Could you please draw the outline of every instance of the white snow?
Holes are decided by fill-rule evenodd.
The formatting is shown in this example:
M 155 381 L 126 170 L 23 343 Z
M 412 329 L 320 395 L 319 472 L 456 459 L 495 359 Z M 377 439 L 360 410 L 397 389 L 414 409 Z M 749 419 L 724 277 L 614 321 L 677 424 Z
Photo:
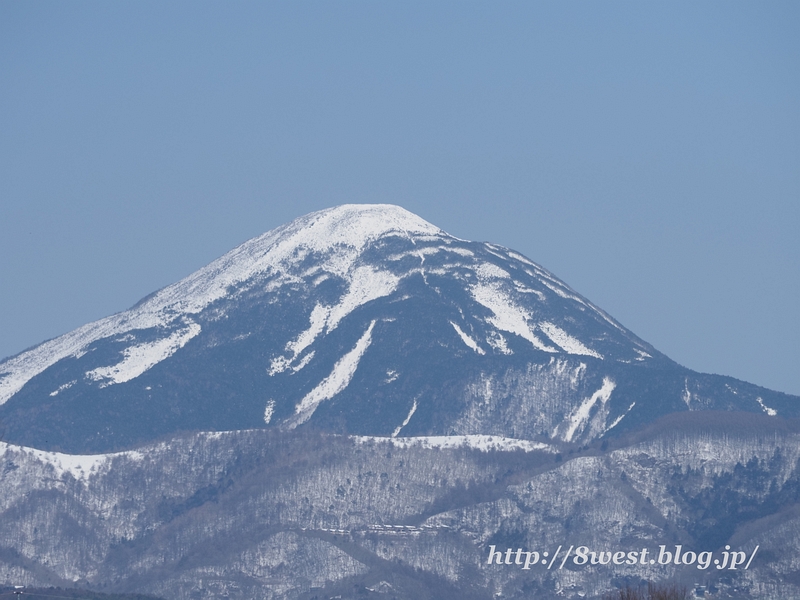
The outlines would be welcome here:
M 612 392 L 616 386 L 615 382 L 608 377 L 605 377 L 601 387 L 590 397 L 584 400 L 582 404 L 570 415 L 567 429 L 563 436 L 564 441 L 571 442 L 576 432 L 583 429 L 588 421 L 592 409 L 599 400 L 604 404 L 609 400 Z
M 510 279 L 511 277 L 509 273 L 493 263 L 484 262 L 479 264 L 476 270 L 477 276 L 482 279 L 494 278 L 497 279 Z
M 315 354 L 315 351 L 311 351 L 302 358 L 299 363 L 292 367 L 293 372 L 298 372 L 308 364 L 313 358 Z
M 319 333 L 323 330 L 325 323 L 330 312 L 330 308 L 320 304 L 316 304 L 310 316 L 310 324 L 309 328 L 300 334 L 297 339 L 286 344 L 286 350 L 292 352 L 295 357 L 311 344 Z
M 274 399 L 270 399 L 267 403 L 265 407 L 264 416 L 264 420 L 266 424 L 269 424 L 271 420 L 274 413 L 275 401 Z
M 467 249 L 452 246 L 448 246 L 445 250 L 462 256 L 469 257 L 475 256 L 473 252 Z
M 331 308 L 327 321 L 327 332 L 330 333 L 339 323 L 345 317 L 358 307 L 371 301 L 391 294 L 396 288 L 400 278 L 387 271 L 377 270 L 369 266 L 361 266 L 354 269 L 350 276 L 350 287 L 344 296 L 337 305 Z
M 409 437 L 350 436 L 359 443 L 374 442 L 384 442 L 400 448 L 419 447 L 431 449 L 449 449 L 466 447 L 486 451 L 508 451 L 521 450 L 527 452 L 538 450 L 556 452 L 551 446 L 540 442 L 498 436 L 480 435 L 423 436 Z
M 332 398 L 348 386 L 358 366 L 359 361 L 371 343 L 371 335 L 376 321 L 373 320 L 365 332 L 358 341 L 353 349 L 343 356 L 334 366 L 332 372 L 304 397 L 296 407 L 294 418 L 288 423 L 288 427 L 292 429 L 308 420 L 313 414 L 321 402 Z
M 540 269 L 541 267 L 526 257 L 516 252 L 508 250 L 507 255 L 510 257 Z
M 97 381 L 102 381 L 102 387 L 125 382 L 137 377 L 152 367 L 173 354 L 201 331 L 201 327 L 190 320 L 185 328 L 174 332 L 166 338 L 126 348 L 123 352 L 124 359 L 118 364 L 107 367 L 100 367 L 86 373 L 87 378 Z
M 291 353 L 291 357 L 287 358 L 283 356 L 274 357 L 268 372 L 271 376 L 282 372 L 291 367 L 293 362 L 315 339 L 323 330 L 330 312 L 330 308 L 317 303 L 313 309 L 309 318 L 310 322 L 309 328 L 300 333 L 296 338 L 286 344 L 285 349 L 287 352 Z M 301 366 L 295 370 L 300 370 Z
M 391 255 L 386 260 L 393 261 L 398 261 L 409 256 L 419 258 L 422 264 L 424 264 L 426 256 L 437 254 L 448 249 L 443 247 L 433 246 L 418 248 L 413 250 Z
M 562 329 L 550 322 L 542 322 L 537 325 L 551 340 L 569 354 L 590 356 L 602 359 L 602 355 L 584 345 L 582 342 L 567 333 Z
M 56 395 L 60 392 L 71 387 L 78 382 L 76 381 L 78 380 L 72 380 L 62 385 L 61 385 L 55 390 L 49 394 L 51 397 Z
M 539 279 L 545 286 L 562 298 L 577 301 L 582 303 L 579 297 L 567 292 L 563 289 L 561 284 L 555 281 L 549 280 L 551 278 L 545 278 L 540 275 Z
M 605 429 L 604 433 L 607 432 L 616 426 L 630 412 L 637 402 L 634 401 L 624 413 L 618 417 Z
M 497 328 L 517 335 L 528 341 L 537 349 L 555 353 L 557 349 L 547 345 L 534 334 L 529 324 L 530 315 L 524 308 L 517 306 L 507 293 L 496 283 L 480 283 L 470 287 L 470 291 L 474 299 L 479 303 L 492 311 L 493 316 L 488 318 L 488 322 Z
M 57 478 L 61 478 L 64 474 L 69 474 L 77 480 L 85 481 L 111 459 L 118 456 L 127 456 L 136 459 L 141 457 L 141 452 L 131 451 L 105 454 L 89 455 L 74 455 L 40 450 L 28 447 L 9 444 L 4 442 L 0 442 L 0 458 L 9 453 L 22 454 L 39 462 L 48 465 L 54 469 Z
M 400 432 L 410 421 L 417 408 L 417 400 L 415 399 L 411 408 L 407 416 L 401 425 L 396 428 L 393 433 L 391 437 L 396 438 Z
M 577 388 L 580 381 L 585 375 L 587 370 L 587 365 L 582 362 L 576 367 L 575 367 L 570 376 L 570 382 L 573 388 Z M 566 367 L 570 364 L 565 361 L 559 361 L 555 364 L 557 364 L 562 368 Z M 555 361 L 551 358 L 551 364 Z
M 291 356 L 279 356 L 272 359 L 268 373 L 273 376 L 291 367 L 296 372 L 308 363 L 309 357 L 295 367 L 291 365 L 296 359 L 323 331 L 329 333 L 336 328 L 342 319 L 359 307 L 371 301 L 392 294 L 400 279 L 388 271 L 377 270 L 369 266 L 359 266 L 347 275 L 350 281 L 349 289 L 335 306 L 325 306 L 318 303 L 311 312 L 309 328 L 300 333 L 294 340 L 287 343 L 285 349 Z
M 515 281 L 514 283 L 516 291 L 520 293 L 527 294 L 534 294 L 540 302 L 546 302 L 547 298 L 545 294 L 538 290 L 531 289 Z
M 471 349 L 479 354 L 484 355 L 485 351 L 467 334 L 455 323 L 453 321 L 449 321 L 457 333 L 461 338 L 464 343 Z
M 508 347 L 507 342 L 504 336 L 498 332 L 494 331 L 490 331 L 486 341 L 491 347 L 505 355 L 512 355 L 513 351 Z
M 770 416 L 774 416 L 778 415 L 776 410 L 765 405 L 762 398 L 761 397 L 757 397 L 757 401 L 761 407 L 763 411 L 769 415 Z

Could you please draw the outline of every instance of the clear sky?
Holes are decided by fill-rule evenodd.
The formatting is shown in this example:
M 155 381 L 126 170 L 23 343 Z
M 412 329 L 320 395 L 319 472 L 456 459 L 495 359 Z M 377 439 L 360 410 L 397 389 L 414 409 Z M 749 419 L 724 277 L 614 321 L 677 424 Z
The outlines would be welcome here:
M 800 2 L 409 2 L 405 1 L 245 2 L 37 2 L 4 0 L 0 12 L 0 358 L 132 305 L 145 295 L 188 274 L 247 239 L 310 211 L 348 202 L 399 203 L 458 237 L 507 245 L 537 261 L 673 359 L 693 369 L 729 375 L 778 390 L 800 393 Z

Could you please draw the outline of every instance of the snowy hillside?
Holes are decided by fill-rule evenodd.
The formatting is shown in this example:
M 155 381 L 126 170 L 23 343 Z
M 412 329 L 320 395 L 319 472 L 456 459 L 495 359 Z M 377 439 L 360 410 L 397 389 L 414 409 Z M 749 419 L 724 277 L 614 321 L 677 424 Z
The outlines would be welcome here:
M 0 555 L 0 582 L 33 585 L 84 586 L 121 592 L 144 592 L 180 600 L 224 598 L 240 599 L 375 598 L 414 600 L 516 598 L 596 598 L 622 581 L 670 579 L 719 590 L 718 598 L 797 598 L 798 534 L 797 490 L 800 485 L 800 433 L 796 426 L 772 428 L 770 416 L 695 420 L 699 413 L 685 413 L 645 433 L 604 447 L 600 442 L 563 456 L 513 440 L 494 438 L 351 438 L 315 432 L 245 431 L 179 436 L 132 451 L 103 455 L 71 456 L 0 444 L 2 494 L 0 498 L 0 543 L 5 550 Z M 645 547 L 656 557 L 660 545 L 724 557 L 725 545 L 756 557 L 750 570 L 667 564 L 569 564 L 564 569 L 535 565 L 526 571 L 514 562 L 514 550 L 552 552 L 570 545 L 638 553 Z M 513 550 L 508 565 L 486 564 L 490 547 Z

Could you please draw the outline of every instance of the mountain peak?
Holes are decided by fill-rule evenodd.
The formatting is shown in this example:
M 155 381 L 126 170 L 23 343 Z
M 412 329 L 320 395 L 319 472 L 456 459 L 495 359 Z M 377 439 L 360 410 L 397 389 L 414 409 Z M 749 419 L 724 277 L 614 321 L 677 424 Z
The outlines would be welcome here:
M 325 270 L 338 276 L 346 276 L 365 247 L 375 240 L 386 236 L 397 235 L 411 239 L 423 237 L 450 237 L 445 232 L 402 207 L 388 204 L 345 204 L 311 213 L 247 241 L 189 276 L 150 295 L 128 310 L 93 322 L 6 360 L 0 366 L 0 406 L 17 393 L 30 379 L 64 358 L 83 356 L 86 348 L 98 340 L 136 330 L 161 329 L 167 336 L 162 348 L 147 348 L 147 355 L 129 375 L 160 362 L 198 334 L 200 329 L 191 318 L 213 303 L 227 296 L 232 289 L 246 281 L 261 276 L 281 275 L 310 257 L 326 255 Z M 96 376 L 113 375 L 116 380 L 128 376 L 115 371 L 99 371 Z
M 188 313 L 198 312 L 215 300 L 225 295 L 230 287 L 262 273 L 285 271 L 290 264 L 297 264 L 312 256 L 329 255 L 328 270 L 340 275 L 347 272 L 358 255 L 368 244 L 382 237 L 394 234 L 405 237 L 420 236 L 450 237 L 442 230 L 401 207 L 387 204 L 346 204 L 308 214 L 248 241 L 181 281 L 160 291 L 145 303 L 158 310 L 187 298 L 192 298 L 191 303 L 181 308 Z
M 280 237 L 299 245 L 304 245 L 317 251 L 329 250 L 334 245 L 343 244 L 361 249 L 371 241 L 389 234 L 433 236 L 447 235 L 445 232 L 411 212 L 397 205 L 385 204 L 345 204 L 308 214 L 275 231 Z M 270 234 L 266 234 L 257 239 L 263 239 Z

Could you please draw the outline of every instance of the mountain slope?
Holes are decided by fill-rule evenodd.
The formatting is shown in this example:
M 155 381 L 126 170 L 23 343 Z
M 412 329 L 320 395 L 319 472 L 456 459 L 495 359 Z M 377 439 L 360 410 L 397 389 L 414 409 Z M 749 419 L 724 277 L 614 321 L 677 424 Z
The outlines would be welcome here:
M 7 440 L 40 448 L 79 452 L 107 452 L 178 431 L 313 427 L 336 432 L 366 435 L 498 435 L 540 441 L 584 442 L 645 423 L 669 412 L 712 408 L 796 416 L 798 399 L 727 378 L 696 374 L 672 362 L 544 269 L 519 254 L 496 245 L 458 240 L 400 207 L 386 205 L 346 205 L 310 214 L 247 242 L 183 280 L 152 294 L 129 310 L 86 325 L 0 363 L 0 416 Z

